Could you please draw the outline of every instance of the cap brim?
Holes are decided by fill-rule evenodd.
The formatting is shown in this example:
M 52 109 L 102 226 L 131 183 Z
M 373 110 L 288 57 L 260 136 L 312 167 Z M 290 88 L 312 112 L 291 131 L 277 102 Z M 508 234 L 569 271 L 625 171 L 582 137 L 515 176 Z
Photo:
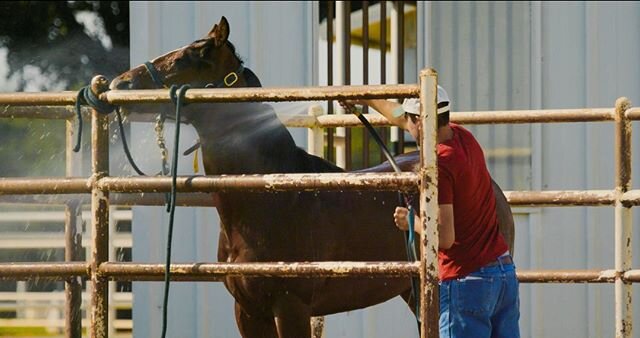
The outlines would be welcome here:
M 402 111 L 397 112 L 401 108 L 397 108 L 393 113 L 397 117 L 405 113 L 417 115 L 420 115 L 420 104 L 419 99 L 415 98 L 408 98 L 410 99 L 405 99 L 401 107 Z M 449 101 L 443 101 L 438 103 L 437 114 L 447 113 L 450 109 L 450 105 Z

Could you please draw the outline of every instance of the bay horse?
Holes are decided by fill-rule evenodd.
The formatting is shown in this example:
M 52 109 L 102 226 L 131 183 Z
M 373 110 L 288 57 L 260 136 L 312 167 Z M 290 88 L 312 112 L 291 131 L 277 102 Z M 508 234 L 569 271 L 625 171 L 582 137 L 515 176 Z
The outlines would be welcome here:
M 221 223 L 219 239 L 218 260 L 223 262 L 380 261 L 407 261 L 404 234 L 393 225 L 393 212 L 398 203 L 398 192 L 362 191 L 334 192 L 306 192 L 222 192 L 213 194 Z M 363 308 L 384 302 L 400 294 L 415 311 L 409 278 L 300 278 L 226 277 L 224 284 L 235 300 L 235 318 L 242 337 L 305 338 L 311 335 L 310 318 Z M 218 103 L 214 104 L 190 104 L 183 108 L 183 122 L 191 124 L 197 132 L 202 150 L 205 173 L 210 175 L 344 172 L 341 168 L 296 146 L 291 134 L 278 118 L 271 106 L 261 103 Z M 192 87 L 218 86 L 235 87 L 257 87 L 262 85 L 256 75 L 244 66 L 228 39 L 230 30 L 228 22 L 223 16 L 205 37 L 121 74 L 110 83 L 111 90 L 150 89 L 186 84 Z M 513 244 L 513 220 L 509 206 L 501 190 L 494 182 L 500 226 L 512 248 Z M 417 153 L 399 155 L 397 161 L 403 171 L 414 170 L 418 163 Z M 387 163 L 357 172 L 390 172 L 393 168 Z M 130 112 L 147 108 L 128 106 Z

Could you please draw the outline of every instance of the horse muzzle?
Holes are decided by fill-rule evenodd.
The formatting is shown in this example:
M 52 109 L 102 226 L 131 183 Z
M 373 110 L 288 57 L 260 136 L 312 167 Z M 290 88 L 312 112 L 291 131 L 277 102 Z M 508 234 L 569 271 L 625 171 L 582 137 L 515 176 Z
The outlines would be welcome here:
M 121 78 L 116 78 L 111 81 L 109 88 L 112 90 L 129 90 L 133 89 L 132 82 L 128 80 Z

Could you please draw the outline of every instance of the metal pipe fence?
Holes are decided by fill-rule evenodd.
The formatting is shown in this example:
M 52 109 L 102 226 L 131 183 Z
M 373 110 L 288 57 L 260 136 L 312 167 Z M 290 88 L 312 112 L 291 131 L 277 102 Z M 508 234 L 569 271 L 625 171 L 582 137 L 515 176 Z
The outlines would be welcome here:
M 80 194 L 82 202 L 92 201 L 92 254 L 89 262 L 75 262 L 71 252 L 66 262 L 54 263 L 14 263 L 0 264 L 0 278 L 17 280 L 37 278 L 67 280 L 80 277 L 91 280 L 92 301 L 90 333 L 92 337 L 107 337 L 108 281 L 160 281 L 164 273 L 163 264 L 114 263 L 107 258 L 109 204 L 128 204 L 160 205 L 164 203 L 162 192 L 170 190 L 170 178 L 110 177 L 108 170 L 108 137 L 109 117 L 92 111 L 92 176 L 56 178 L 0 178 L 0 203 L 41 203 L 55 199 L 41 199 L 16 195 L 45 194 Z M 505 192 L 511 205 L 556 207 L 577 206 L 613 206 L 615 210 L 615 268 L 607 270 L 560 270 L 518 271 L 518 279 L 524 283 L 614 283 L 615 289 L 616 337 L 632 337 L 631 283 L 640 282 L 640 269 L 631 269 L 631 208 L 640 204 L 640 190 L 630 190 L 631 164 L 631 121 L 640 120 L 640 109 L 632 108 L 628 99 L 617 99 L 615 108 L 477 112 L 452 113 L 451 121 L 464 124 L 513 123 L 615 122 L 616 187 L 612 190 L 556 191 L 517 191 Z M 437 270 L 437 242 L 425 238 L 437 238 L 435 222 L 427 224 L 423 216 L 423 251 L 422 263 L 396 262 L 337 262 L 233 264 L 225 263 L 193 264 L 172 264 L 171 269 L 172 279 L 178 281 L 215 281 L 226 275 L 241 274 L 261 276 L 306 277 L 329 276 L 338 278 L 352 276 L 421 277 L 422 331 L 425 338 L 437 336 Z M 201 193 L 227 190 L 347 190 L 351 189 L 410 190 L 420 187 L 422 212 L 433 212 L 436 190 L 422 178 L 435 176 L 435 139 L 422 138 L 421 168 L 418 173 L 386 174 L 292 174 L 180 177 L 177 190 L 184 193 L 182 205 L 208 205 L 208 195 Z M 307 101 L 338 100 L 356 98 L 389 98 L 420 97 L 425 110 L 435 109 L 435 72 L 421 72 L 421 85 L 391 85 L 291 88 L 216 89 L 193 89 L 186 93 L 186 102 Z M 49 118 L 72 119 L 69 106 L 75 104 L 75 93 L 20 93 L 0 94 L 0 117 Z M 112 104 L 148 103 L 170 103 L 167 90 L 138 90 L 103 92 L 100 98 Z M 356 117 L 347 115 L 301 116 L 284 122 L 290 127 L 329 128 L 340 126 L 361 127 Z M 424 131 L 436 124 L 423 111 Z M 368 116 L 373 125 L 389 125 L 381 117 Z M 73 237 L 69 236 L 67 251 L 75 245 Z M 69 328 L 66 335 L 73 336 L 74 328 Z M 73 214 L 73 205 L 69 205 L 68 213 Z M 27 106 L 42 106 L 31 111 Z M 142 200 L 136 200 L 142 193 L 146 194 Z M 60 204 L 69 199 L 59 198 Z M 76 311 L 70 304 L 68 311 Z

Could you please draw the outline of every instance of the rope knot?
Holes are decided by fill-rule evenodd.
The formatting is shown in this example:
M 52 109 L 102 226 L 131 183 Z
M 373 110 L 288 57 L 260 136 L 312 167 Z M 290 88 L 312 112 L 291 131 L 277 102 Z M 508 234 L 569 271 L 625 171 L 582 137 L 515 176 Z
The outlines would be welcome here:
M 109 91 L 109 81 L 105 76 L 97 75 L 92 78 L 91 84 L 81 88 L 78 92 L 75 103 L 77 122 L 78 120 L 78 129 L 76 141 L 76 144 L 73 149 L 74 152 L 79 152 L 81 145 L 81 140 L 83 125 L 81 110 L 81 105 L 89 105 L 99 113 L 107 115 L 113 111 L 117 107 L 101 100 L 98 96 L 100 94 Z

